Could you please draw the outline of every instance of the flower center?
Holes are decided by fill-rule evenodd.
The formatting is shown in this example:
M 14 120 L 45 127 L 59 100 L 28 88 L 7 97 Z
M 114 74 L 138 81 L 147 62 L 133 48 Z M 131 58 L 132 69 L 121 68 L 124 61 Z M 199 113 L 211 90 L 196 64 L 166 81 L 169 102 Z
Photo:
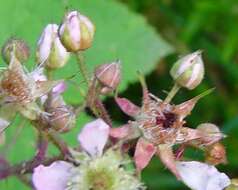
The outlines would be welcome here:
M 166 129 L 172 126 L 176 120 L 177 118 L 176 114 L 175 114 L 171 112 L 166 112 L 162 114 L 165 116 L 158 115 L 156 118 L 156 124 L 158 125 L 162 125 L 162 127 Z
M 114 182 L 113 176 L 107 168 L 102 168 L 99 170 L 94 170 L 92 169 L 88 174 L 88 178 L 90 182 L 90 190 L 111 190 L 113 186 Z

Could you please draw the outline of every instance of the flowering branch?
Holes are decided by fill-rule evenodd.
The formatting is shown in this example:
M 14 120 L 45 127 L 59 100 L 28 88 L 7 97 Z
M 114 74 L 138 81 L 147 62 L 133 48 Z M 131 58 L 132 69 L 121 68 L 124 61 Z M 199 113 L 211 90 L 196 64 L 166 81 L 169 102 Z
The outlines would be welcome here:
M 111 117 L 100 98 L 113 93 L 117 90 L 121 80 L 121 66 L 120 61 L 99 65 L 90 76 L 87 70 L 87 66 L 81 53 L 92 46 L 95 31 L 95 27 L 90 19 L 76 11 L 71 11 L 66 14 L 60 26 L 56 24 L 47 24 L 38 42 L 36 56 L 37 68 L 29 73 L 23 65 L 29 57 L 29 49 L 23 40 L 15 39 L 8 40 L 2 49 L 3 57 L 8 66 L 1 73 L 0 81 L 1 101 L 0 126 L 1 132 L 9 126 L 16 113 L 20 113 L 24 118 L 28 119 L 37 130 L 38 137 L 36 155 L 31 159 L 12 166 L 6 159 L 0 159 L 0 179 L 5 179 L 13 174 L 36 190 L 70 190 L 79 189 L 88 190 L 92 189 L 101 190 L 143 190 L 147 188 L 141 181 L 140 175 L 155 154 L 178 180 L 182 180 L 187 186 L 194 190 L 222 190 L 229 187 L 232 182 L 227 175 L 216 170 L 215 165 L 227 162 L 225 147 L 220 142 L 225 136 L 216 125 L 209 123 L 203 123 L 194 128 L 185 126 L 187 116 L 191 113 L 199 99 L 210 93 L 211 89 L 191 99 L 177 105 L 170 102 L 180 88 L 195 89 L 202 81 L 204 77 L 204 64 L 200 50 L 180 58 L 173 66 L 170 72 L 175 84 L 164 101 L 150 93 L 143 75 L 139 73 L 139 79 L 141 83 L 143 94 L 141 107 L 134 104 L 128 99 L 119 97 L 116 92 L 115 100 L 120 109 L 132 119 L 120 127 L 113 127 Z M 86 91 L 82 93 L 84 100 L 81 105 L 73 107 L 65 102 L 63 96 L 66 86 L 64 80 L 53 80 L 53 71 L 65 66 L 68 62 L 71 53 L 76 56 L 80 72 L 87 85 Z M 69 132 L 76 124 L 76 120 L 87 106 L 98 119 L 84 125 L 77 137 L 80 146 L 75 149 L 69 146 L 59 135 Z M 189 146 L 203 150 L 205 155 L 205 163 L 197 161 L 184 161 L 183 152 Z M 50 142 L 59 150 L 60 155 L 48 158 L 47 151 Z M 129 154 L 130 147 L 135 148 L 133 159 Z M 174 154 L 174 146 L 179 147 Z M 31 181 L 27 179 L 30 175 Z

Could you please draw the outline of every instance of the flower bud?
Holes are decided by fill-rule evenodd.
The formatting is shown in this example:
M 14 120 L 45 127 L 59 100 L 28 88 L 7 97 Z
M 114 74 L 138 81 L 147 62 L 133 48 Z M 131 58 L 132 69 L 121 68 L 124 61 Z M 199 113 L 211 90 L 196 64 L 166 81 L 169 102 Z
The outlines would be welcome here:
M 204 65 L 201 56 L 201 52 L 200 50 L 193 53 L 187 55 L 181 58 L 175 63 L 170 71 L 170 73 L 173 78 L 177 83 L 183 87 L 187 88 L 191 90 L 197 87 L 201 82 L 204 76 Z
M 5 43 L 3 47 L 2 48 L 2 56 L 6 63 L 10 63 L 10 62 L 12 55 L 13 50 L 15 55 L 15 56 L 21 63 L 26 62 L 30 55 L 30 51 L 28 45 L 23 40 L 19 39 L 12 38 L 5 42 Z
M 197 130 L 201 131 L 203 133 L 202 142 L 205 145 L 210 145 L 217 142 L 223 138 L 224 138 L 224 136 L 220 130 L 217 126 L 211 123 L 202 123 L 204 124 L 200 124 L 197 128 Z
M 39 64 L 44 63 L 45 63 L 47 67 L 51 69 L 55 69 L 63 67 L 67 62 L 69 57 L 69 53 L 62 44 L 59 38 L 58 33 L 58 25 L 54 24 L 48 24 L 44 30 L 38 42 L 37 53 L 37 60 Z
M 68 51 L 72 52 L 76 52 L 82 50 L 84 50 L 90 47 L 92 43 L 95 31 L 95 28 L 93 24 L 90 20 L 90 19 L 76 11 L 72 11 L 67 14 L 66 15 L 64 20 L 62 24 L 59 29 L 60 40 Z
M 120 61 L 118 61 L 108 64 L 104 64 L 97 67 L 95 71 L 95 76 L 98 81 L 99 81 L 102 86 L 101 92 L 110 92 L 116 89 L 120 82 L 121 78 L 121 72 L 120 65 Z
M 206 155 L 206 162 L 213 165 L 217 165 L 221 163 L 225 163 L 227 162 L 226 155 L 226 151 L 224 146 L 220 143 L 216 143 L 212 145 L 208 147 L 207 146 Z
M 48 101 L 46 102 L 48 109 L 47 107 L 47 112 L 50 114 L 49 119 L 49 125 L 57 131 L 63 133 L 67 132 L 75 126 L 76 118 L 74 113 L 72 107 L 66 105 L 62 97 L 60 95 L 53 98 L 52 98 L 50 102 Z

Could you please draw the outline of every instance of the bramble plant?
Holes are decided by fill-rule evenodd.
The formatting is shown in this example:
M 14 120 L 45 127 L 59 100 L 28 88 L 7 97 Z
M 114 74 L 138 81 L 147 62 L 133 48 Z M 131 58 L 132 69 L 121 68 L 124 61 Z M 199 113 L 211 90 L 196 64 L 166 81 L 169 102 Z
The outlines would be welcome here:
M 0 179 L 3 180 L 14 175 L 34 189 L 41 190 L 144 190 L 146 186 L 140 176 L 143 169 L 147 166 L 154 155 L 158 156 L 162 163 L 173 173 L 177 180 L 181 180 L 189 187 L 194 190 L 230 190 L 238 188 L 235 180 L 230 180 L 227 175 L 218 171 L 214 166 L 226 162 L 226 151 L 221 141 L 225 136 L 216 125 L 209 123 L 202 123 L 196 129 L 185 126 L 187 117 L 191 112 L 199 100 L 214 90 L 210 89 L 199 95 L 178 105 L 173 105 L 172 100 L 180 88 L 194 89 L 202 82 L 204 75 L 204 66 L 200 50 L 180 58 L 171 69 L 170 73 L 175 82 L 173 87 L 164 100 L 157 97 L 149 92 L 143 75 L 138 72 L 138 77 L 142 87 L 143 94 L 141 107 L 137 106 L 127 99 L 119 97 L 117 89 L 123 79 L 121 75 L 121 62 L 117 60 L 113 62 L 97 66 L 93 74 L 89 75 L 86 64 L 83 58 L 83 54 L 93 43 L 95 27 L 91 20 L 77 11 L 71 11 L 66 14 L 60 26 L 56 24 L 47 24 L 37 44 L 36 57 L 36 68 L 32 71 L 28 71 L 24 65 L 30 55 L 28 45 L 21 39 L 9 39 L 2 48 L 2 55 L 7 65 L 1 69 L 1 79 L 0 83 L 1 97 L 1 108 L 0 129 L 1 137 L 18 112 L 31 123 L 38 133 L 37 150 L 32 159 L 15 165 L 11 164 L 4 157 L 0 157 Z M 79 105 L 73 106 L 66 103 L 62 95 L 67 89 L 66 81 L 68 76 L 60 80 L 54 80 L 52 73 L 68 64 L 69 56 L 76 56 L 81 75 L 87 87 L 86 91 L 80 90 L 84 101 Z M 72 147 L 60 138 L 60 134 L 69 132 L 76 124 L 76 120 L 82 112 L 86 112 L 86 108 L 90 110 L 97 119 L 85 124 L 77 137 L 80 146 Z M 121 127 L 115 127 L 107 110 L 103 104 L 101 98 L 110 94 L 114 95 L 118 107 L 133 119 Z M 205 152 L 205 162 L 190 161 L 182 156 L 184 151 L 189 145 Z M 59 152 L 58 156 L 48 157 L 47 153 L 49 143 L 58 148 Z M 135 148 L 134 157 L 128 153 Z

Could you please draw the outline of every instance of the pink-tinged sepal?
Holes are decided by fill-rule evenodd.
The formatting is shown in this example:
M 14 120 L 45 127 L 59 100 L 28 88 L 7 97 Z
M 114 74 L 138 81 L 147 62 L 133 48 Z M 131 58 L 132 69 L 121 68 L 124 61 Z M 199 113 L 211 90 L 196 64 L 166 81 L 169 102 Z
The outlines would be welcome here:
M 178 178 L 176 179 L 180 179 L 181 178 L 179 173 L 176 167 L 176 164 L 174 155 L 172 151 L 172 147 L 170 145 L 164 144 L 162 144 L 158 146 L 157 154 L 160 158 L 163 164 Z
M 211 123 L 201 123 L 196 129 L 202 133 L 202 137 L 200 138 L 198 143 L 200 143 L 202 145 L 208 146 L 220 141 L 220 140 L 224 138 L 226 136 L 220 131 L 219 127 Z
M 203 135 L 201 131 L 199 130 L 185 127 L 181 127 L 181 130 L 180 128 L 178 134 L 177 132 L 176 141 L 178 143 L 185 143 L 193 140 L 200 139 Z
M 121 139 L 127 137 L 130 133 L 130 126 L 131 125 L 127 124 L 120 127 L 114 128 L 110 128 L 110 129 L 109 133 L 111 137 Z
M 127 99 L 125 98 L 123 98 L 115 97 L 115 100 L 116 102 L 123 112 L 132 117 L 134 117 L 140 112 L 140 108 Z
M 137 170 L 138 171 L 140 171 L 144 169 L 149 163 L 154 154 L 155 154 L 156 150 L 155 146 L 151 143 L 142 138 L 140 138 L 137 143 L 134 158 Z
M 214 89 L 212 89 L 214 88 L 210 89 L 191 99 L 176 106 L 175 105 L 175 109 L 174 112 L 178 114 L 180 116 L 180 120 L 182 120 L 189 115 L 194 108 L 197 102 L 203 97 L 211 93 Z
M 138 76 L 142 87 L 143 97 L 143 104 L 146 108 L 147 107 L 150 101 L 149 93 L 148 89 L 144 76 L 139 72 L 138 71 Z

